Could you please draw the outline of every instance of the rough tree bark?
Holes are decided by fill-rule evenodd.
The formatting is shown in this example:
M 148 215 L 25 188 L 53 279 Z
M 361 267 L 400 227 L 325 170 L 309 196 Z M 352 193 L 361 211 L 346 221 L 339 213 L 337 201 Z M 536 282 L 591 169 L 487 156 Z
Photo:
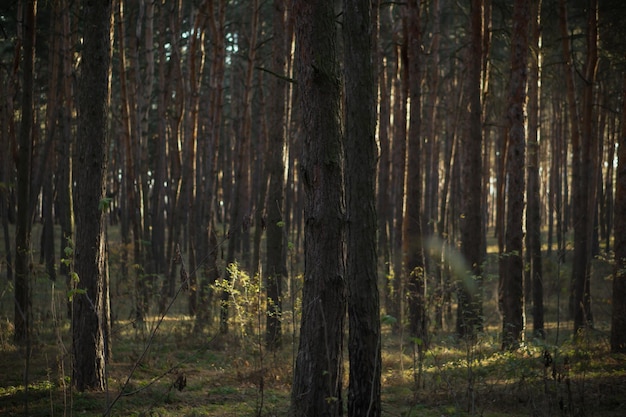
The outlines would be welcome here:
M 106 352 L 110 343 L 108 339 L 110 324 L 108 290 L 106 278 L 105 225 L 104 199 L 108 148 L 109 81 L 111 57 L 111 0 L 86 0 L 83 4 L 83 19 L 84 27 L 80 82 L 78 92 L 78 132 L 74 170 L 75 185 L 74 192 L 76 223 L 76 236 L 74 256 L 75 271 L 79 278 L 74 296 L 72 327 L 73 343 L 73 383 L 80 392 L 89 389 L 102 390 L 106 388 Z
M 297 75 L 304 147 L 301 168 L 301 176 L 305 194 L 305 267 L 299 347 L 295 365 L 290 414 L 299 417 L 338 416 L 342 414 L 343 344 L 343 332 L 345 312 L 345 271 L 343 246 L 345 223 L 345 208 L 342 179 L 341 88 L 339 77 L 337 34 L 334 1 L 330 0 L 311 2 L 307 0 L 296 0 L 292 6 L 296 21 Z
M 381 345 L 376 236 L 377 223 L 376 210 L 376 170 L 378 151 L 375 136 L 375 80 L 373 71 L 371 5 L 371 0 L 344 0 L 343 40 L 344 44 L 345 120 L 345 167 L 346 201 L 348 217 L 347 230 L 347 256 L 346 273 L 348 285 L 349 351 L 349 362 L 348 417 L 380 416 Z

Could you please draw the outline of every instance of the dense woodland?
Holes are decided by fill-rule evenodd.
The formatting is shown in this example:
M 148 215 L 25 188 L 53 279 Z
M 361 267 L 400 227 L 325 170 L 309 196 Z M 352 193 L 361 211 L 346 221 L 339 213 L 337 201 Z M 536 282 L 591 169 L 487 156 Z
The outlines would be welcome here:
M 0 218 L 2 222 L 2 340 L 30 358 L 51 302 L 38 294 L 42 281 L 55 283 L 58 323 L 66 323 L 71 381 L 75 391 L 108 391 L 107 365 L 116 356 L 115 329 L 129 324 L 148 346 L 135 360 L 127 385 L 165 319 L 186 321 L 186 337 L 243 344 L 249 335 L 258 335 L 262 349 L 277 354 L 291 343 L 297 346 L 293 362 L 289 416 L 339 416 L 346 405 L 348 416 L 381 416 L 382 330 L 401 336 L 413 359 L 416 386 L 422 384 L 421 367 L 443 333 L 472 346 L 490 331 L 502 352 L 518 352 L 534 340 L 541 345 L 556 322 L 568 330 L 572 344 L 599 328 L 612 355 L 626 353 L 626 25 L 626 4 L 619 0 L 434 0 L 391 2 L 376 0 L 310 1 L 303 0 L 53 1 L 12 0 L 0 4 Z M 594 296 L 599 282 L 611 289 L 601 323 L 597 323 Z M 484 313 L 492 305 L 498 313 L 496 326 Z M 29 360 L 25 359 L 24 386 L 28 386 Z M 103 414 L 111 414 L 116 398 Z

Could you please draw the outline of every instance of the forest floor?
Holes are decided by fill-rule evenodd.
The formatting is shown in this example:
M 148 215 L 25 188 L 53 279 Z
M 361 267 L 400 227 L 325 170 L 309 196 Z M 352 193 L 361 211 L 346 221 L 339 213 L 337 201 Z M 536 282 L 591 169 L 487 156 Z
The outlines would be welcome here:
M 250 315 L 245 325 L 233 325 L 231 335 L 221 337 L 210 324 L 201 334 L 196 331 L 194 320 L 185 314 L 187 300 L 179 299 L 161 322 L 158 315 L 150 316 L 142 327 L 132 321 L 132 283 L 112 282 L 112 309 L 115 320 L 112 332 L 112 358 L 107 367 L 108 387 L 106 392 L 77 392 L 71 388 L 71 334 L 65 312 L 67 290 L 64 283 L 55 284 L 44 276 L 37 264 L 33 280 L 33 333 L 30 356 L 12 342 L 13 293 L 11 282 L 0 281 L 0 416 L 103 416 L 109 409 L 112 416 L 288 416 L 294 358 L 297 352 L 297 340 L 292 337 L 293 320 L 286 322 L 283 348 L 276 353 L 264 350 L 256 313 Z M 392 417 L 428 416 L 626 416 L 626 356 L 609 354 L 610 283 L 610 261 L 598 258 L 594 262 L 593 294 L 594 326 L 573 341 L 570 321 L 565 320 L 569 271 L 548 258 L 544 264 L 546 313 L 546 339 L 532 339 L 530 330 L 521 348 L 513 353 L 500 351 L 499 317 L 496 304 L 497 271 L 494 255 L 490 255 L 485 276 L 485 332 L 472 344 L 457 340 L 450 329 L 454 321 L 449 317 L 444 329 L 433 334 L 430 346 L 422 359 L 414 356 L 408 337 L 394 330 L 391 321 L 383 317 L 382 374 L 382 415 Z M 118 273 L 112 268 L 112 280 Z
M 69 383 L 71 370 L 67 350 L 69 341 L 57 342 L 53 334 L 38 333 L 28 367 L 29 390 L 24 393 L 25 360 L 23 354 L 6 340 L 6 326 L 0 358 L 0 416 L 103 416 L 110 405 L 112 416 L 286 416 L 288 411 L 294 347 L 289 345 L 277 353 L 264 352 L 253 340 L 247 345 L 216 338 L 209 340 L 189 336 L 192 326 L 188 319 L 179 317 L 164 324 L 136 369 L 132 372 L 146 345 L 132 328 L 124 331 L 124 323 L 119 323 L 115 332 L 113 358 L 108 367 L 108 393 L 73 391 Z M 497 341 L 486 334 L 476 345 L 464 345 L 450 336 L 439 335 L 421 364 L 413 359 L 409 344 L 401 346 L 401 337 L 390 334 L 387 328 L 383 346 L 382 402 L 383 416 L 617 416 L 626 414 L 626 357 L 609 354 L 605 335 L 600 331 L 592 331 L 578 345 L 566 340 L 558 346 L 529 342 L 516 352 L 501 352 Z M 547 348 L 554 362 L 546 367 L 544 353 Z

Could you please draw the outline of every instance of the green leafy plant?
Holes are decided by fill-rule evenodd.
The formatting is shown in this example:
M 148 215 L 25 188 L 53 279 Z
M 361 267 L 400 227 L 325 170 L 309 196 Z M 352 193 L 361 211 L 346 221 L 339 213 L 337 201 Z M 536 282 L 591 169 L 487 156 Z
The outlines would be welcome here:
M 258 276 L 251 276 L 236 263 L 232 263 L 227 267 L 230 280 L 222 279 L 213 284 L 214 291 L 223 291 L 229 295 L 228 301 L 222 301 L 228 303 L 234 313 L 232 319 L 238 330 L 238 335 L 242 340 L 247 336 L 254 335 L 255 329 L 254 324 L 258 317 L 260 306 L 263 304 L 260 280 Z

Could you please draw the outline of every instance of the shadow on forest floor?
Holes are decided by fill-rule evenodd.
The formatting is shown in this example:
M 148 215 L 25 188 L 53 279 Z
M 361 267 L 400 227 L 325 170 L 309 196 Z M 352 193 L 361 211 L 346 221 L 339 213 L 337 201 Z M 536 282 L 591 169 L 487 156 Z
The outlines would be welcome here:
M 284 348 L 276 353 L 266 352 L 260 344 L 258 316 L 226 337 L 216 337 L 214 333 L 194 334 L 194 321 L 183 313 L 186 309 L 185 300 L 180 300 L 168 314 L 129 382 L 125 384 L 131 370 L 141 356 L 158 319 L 150 317 L 143 332 L 132 321 L 133 282 L 120 281 L 112 283 L 114 323 L 113 332 L 113 357 L 108 366 L 108 393 L 74 392 L 70 384 L 71 370 L 69 321 L 65 317 L 66 290 L 55 288 L 35 265 L 33 312 L 34 326 L 32 349 L 26 374 L 25 352 L 12 343 L 12 286 L 4 280 L 0 285 L 0 415 L 61 416 L 100 416 L 122 391 L 111 410 L 113 416 L 284 416 L 288 414 L 291 378 L 297 343 L 291 336 L 293 320 L 285 324 Z M 610 307 L 610 261 L 600 258 L 594 261 L 594 309 L 596 327 L 580 335 L 576 344 L 572 341 L 571 322 L 566 321 L 566 299 L 570 273 L 568 267 L 545 259 L 546 340 L 527 340 L 517 352 L 502 352 L 499 348 L 499 316 L 496 305 L 497 255 L 489 254 L 485 274 L 485 333 L 472 345 L 457 340 L 448 330 L 434 334 L 430 349 L 421 361 L 414 357 L 408 338 L 393 332 L 390 325 L 384 324 L 382 383 L 383 416 L 399 417 L 418 416 L 626 416 L 626 355 L 610 355 L 608 347 Z M 25 373 L 29 384 L 27 394 L 24 389 Z M 112 267 L 112 277 L 118 272 Z
M 6 340 L 10 332 L 4 321 L 0 361 L 0 414 L 4 416 L 25 415 L 26 401 L 30 416 L 71 415 L 100 416 L 123 388 L 123 394 L 113 407 L 111 415 L 162 416 L 285 416 L 288 410 L 294 347 L 287 340 L 284 348 L 276 354 L 259 350 L 255 335 L 243 339 L 199 337 L 190 335 L 192 325 L 187 317 L 166 321 L 128 385 L 123 387 L 131 369 L 143 351 L 143 337 L 125 322 L 117 322 L 113 344 L 113 359 L 109 365 L 109 393 L 73 392 L 69 384 L 71 368 L 66 348 L 70 345 L 65 335 L 62 344 L 58 344 L 52 331 L 38 333 L 30 359 L 28 395 L 23 390 L 25 362 L 23 353 Z M 484 333 L 475 345 L 467 345 L 444 333 L 435 336 L 432 349 L 425 354 L 419 374 L 419 361 L 411 355 L 411 346 L 386 329 L 384 337 L 382 383 L 383 415 L 392 416 L 482 415 L 487 416 L 623 416 L 626 408 L 626 356 L 608 354 L 607 333 L 592 329 L 575 345 L 568 338 L 558 346 L 536 341 L 527 343 L 515 352 L 501 352 L 495 333 Z M 551 357 L 546 363 L 546 351 Z

